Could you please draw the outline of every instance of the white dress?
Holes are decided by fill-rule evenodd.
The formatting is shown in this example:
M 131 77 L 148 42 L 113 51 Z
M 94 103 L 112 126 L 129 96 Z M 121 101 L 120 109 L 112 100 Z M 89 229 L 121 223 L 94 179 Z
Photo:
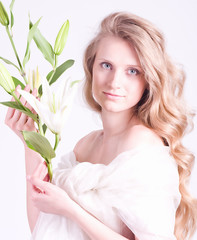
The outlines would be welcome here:
M 169 148 L 164 146 L 158 147 L 152 147 L 144 147 L 126 151 L 118 155 L 109 165 L 99 164 L 94 164 L 87 162 L 79 163 L 76 159 L 74 152 L 71 152 L 63 157 L 54 173 L 54 183 L 66 191 L 70 197 L 76 201 L 81 206 L 113 230 L 121 234 L 123 221 L 139 240 L 175 240 L 174 232 L 175 214 L 180 201 L 181 196 L 179 192 L 179 177 L 176 162 L 170 155 Z M 76 223 L 65 217 L 51 214 L 41 213 L 38 219 L 36 226 L 32 235 L 32 240 L 88 240 L 90 239 L 86 233 L 82 231 Z

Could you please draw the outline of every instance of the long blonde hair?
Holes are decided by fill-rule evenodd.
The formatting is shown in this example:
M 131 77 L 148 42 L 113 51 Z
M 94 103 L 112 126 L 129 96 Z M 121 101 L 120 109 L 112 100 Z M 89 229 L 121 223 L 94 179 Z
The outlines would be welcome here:
M 180 183 L 179 188 L 182 198 L 176 213 L 175 234 L 178 240 L 185 240 L 190 238 L 196 229 L 197 217 L 197 201 L 191 197 L 188 191 L 188 183 L 194 161 L 194 157 L 192 153 L 182 145 L 182 139 L 187 131 L 192 129 L 192 118 L 194 114 L 190 111 L 183 98 L 183 90 L 185 79 L 185 75 L 182 69 L 171 61 L 165 50 L 165 45 L 163 36 L 151 23 L 144 19 L 132 14 L 123 12 L 119 12 L 108 15 L 101 23 L 100 30 L 94 39 L 90 43 L 87 48 L 84 55 L 84 67 L 86 78 L 84 91 L 87 102 L 94 110 L 100 112 L 101 108 L 92 96 L 92 71 L 98 45 L 101 39 L 106 36 L 115 36 L 124 39 L 133 45 L 139 57 L 146 81 L 147 81 L 149 88 L 145 90 L 142 98 L 136 107 L 136 114 L 146 126 L 152 129 L 164 140 L 165 144 L 170 146 L 171 152 L 178 165 Z

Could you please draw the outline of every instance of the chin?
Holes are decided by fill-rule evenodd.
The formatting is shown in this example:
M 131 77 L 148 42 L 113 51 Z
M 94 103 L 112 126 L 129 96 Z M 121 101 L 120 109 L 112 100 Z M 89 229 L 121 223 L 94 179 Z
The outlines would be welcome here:
M 114 105 L 108 104 L 110 105 L 104 105 L 102 106 L 101 104 L 101 108 L 107 112 L 112 112 L 116 113 L 121 112 L 126 110 L 126 109 L 119 106 L 117 106 L 117 104 L 113 106 Z

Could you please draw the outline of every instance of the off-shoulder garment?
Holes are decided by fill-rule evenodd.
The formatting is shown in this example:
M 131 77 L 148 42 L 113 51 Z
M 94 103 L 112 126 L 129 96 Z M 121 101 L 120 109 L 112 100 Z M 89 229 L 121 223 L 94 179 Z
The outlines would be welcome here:
M 73 200 L 113 230 L 121 234 L 123 223 L 132 231 L 139 240 L 175 240 L 174 232 L 175 218 L 175 213 L 180 202 L 179 183 L 179 177 L 176 162 L 171 156 L 168 147 L 160 146 L 162 147 L 144 147 L 126 151 L 120 154 L 108 165 L 85 162 L 79 163 L 76 159 L 74 152 L 69 153 L 63 157 L 57 168 L 54 172 L 54 184 L 64 189 Z M 32 235 L 32 239 L 37 240 L 86 240 L 90 239 L 86 233 L 82 231 L 76 223 L 65 217 L 51 214 L 41 213 L 38 219 L 36 226 Z

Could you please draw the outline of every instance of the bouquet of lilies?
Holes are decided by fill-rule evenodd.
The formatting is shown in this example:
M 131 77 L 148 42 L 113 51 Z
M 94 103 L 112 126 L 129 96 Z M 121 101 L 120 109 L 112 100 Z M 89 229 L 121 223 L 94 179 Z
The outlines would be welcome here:
M 58 33 L 55 41 L 54 48 L 51 45 L 41 33 L 38 27 L 41 18 L 34 25 L 29 18 L 29 30 L 26 45 L 26 49 L 23 60 L 22 62 L 18 55 L 13 38 L 12 29 L 14 22 L 13 7 L 15 0 L 12 0 L 10 6 L 10 17 L 1 1 L 0 4 L 0 23 L 4 26 L 15 54 L 17 62 L 17 64 L 0 56 L 0 59 L 6 63 L 11 65 L 18 70 L 23 81 L 23 82 L 11 75 L 2 63 L 0 61 L 0 85 L 4 88 L 6 92 L 14 97 L 15 101 L 1 102 L 4 105 L 21 111 L 34 120 L 38 127 L 38 131 L 36 132 L 23 131 L 22 133 L 27 146 L 37 152 L 43 157 L 47 164 L 50 181 L 52 180 L 52 169 L 51 160 L 56 156 L 55 151 L 60 140 L 60 135 L 66 119 L 67 119 L 69 109 L 76 90 L 77 81 L 72 82 L 68 79 L 61 83 L 56 93 L 52 91 L 51 86 L 64 72 L 74 64 L 74 60 L 68 60 L 58 66 L 58 57 L 62 52 L 65 46 L 69 29 L 69 21 L 67 20 L 62 26 Z M 52 69 L 45 78 L 41 79 L 38 70 L 27 78 L 25 67 L 30 58 L 30 45 L 33 39 L 37 47 L 42 53 L 44 57 L 51 65 Z M 45 135 L 47 128 L 55 135 L 54 147 L 52 147 Z M 38 88 L 38 96 L 34 97 L 31 93 L 23 90 L 28 83 L 34 88 Z M 21 96 L 32 106 L 36 113 L 31 112 L 28 108 L 21 103 L 20 98 Z M 20 97 L 17 97 L 15 90 L 19 84 L 22 88 L 17 90 L 20 94 Z

